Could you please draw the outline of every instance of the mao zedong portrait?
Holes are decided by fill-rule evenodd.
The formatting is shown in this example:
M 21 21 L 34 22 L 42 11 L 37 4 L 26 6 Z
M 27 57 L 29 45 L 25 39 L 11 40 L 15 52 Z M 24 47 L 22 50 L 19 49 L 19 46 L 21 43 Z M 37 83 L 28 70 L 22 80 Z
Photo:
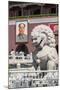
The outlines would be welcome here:
M 18 34 L 16 36 L 16 42 L 26 42 L 27 40 L 27 35 L 25 33 L 25 29 L 26 25 L 23 23 L 22 23 L 18 25 Z

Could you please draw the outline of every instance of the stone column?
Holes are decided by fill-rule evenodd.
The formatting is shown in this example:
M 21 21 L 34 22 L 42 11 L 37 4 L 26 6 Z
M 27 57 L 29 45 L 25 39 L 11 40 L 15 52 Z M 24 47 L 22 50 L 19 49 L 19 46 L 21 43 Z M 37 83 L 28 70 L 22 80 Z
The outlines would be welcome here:
M 20 63 L 18 63 L 17 66 L 18 69 L 20 69 Z
M 58 10 L 57 12 L 58 8 L 58 5 L 56 5 L 56 15 L 58 15 Z
M 43 5 L 41 5 L 40 15 L 41 14 L 43 14 Z
M 23 6 L 21 9 L 21 16 L 23 16 Z

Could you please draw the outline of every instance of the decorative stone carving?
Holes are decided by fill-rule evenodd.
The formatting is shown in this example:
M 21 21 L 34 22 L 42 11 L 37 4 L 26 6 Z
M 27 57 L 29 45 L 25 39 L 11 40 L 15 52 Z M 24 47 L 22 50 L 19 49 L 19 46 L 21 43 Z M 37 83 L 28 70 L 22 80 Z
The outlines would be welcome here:
M 57 52 L 55 46 L 56 45 L 55 41 L 55 37 L 53 31 L 50 29 L 51 28 L 46 25 L 42 25 L 44 24 L 40 25 L 39 25 L 34 28 L 31 33 L 32 40 L 32 44 L 34 48 L 35 46 L 35 51 L 33 53 L 33 61 L 35 62 L 34 67 L 35 65 L 36 69 L 39 69 L 39 65 L 41 70 L 41 62 L 42 64 L 43 62 L 42 66 L 43 65 L 42 67 L 44 67 L 44 61 L 45 62 L 48 64 L 45 64 L 47 68 L 47 70 L 55 70 L 56 68 L 57 63 L 58 65 L 58 57 Z

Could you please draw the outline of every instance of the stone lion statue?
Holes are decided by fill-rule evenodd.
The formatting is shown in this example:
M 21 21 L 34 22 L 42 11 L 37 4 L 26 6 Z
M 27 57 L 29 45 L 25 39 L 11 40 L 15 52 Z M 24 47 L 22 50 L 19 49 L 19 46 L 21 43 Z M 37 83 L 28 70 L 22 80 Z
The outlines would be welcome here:
M 35 69 L 38 69 L 47 70 L 45 69 L 50 70 L 56 70 L 56 66 L 58 65 L 58 57 L 57 52 L 55 46 L 56 45 L 54 33 L 53 32 L 49 26 L 45 25 L 41 24 L 43 25 L 39 25 L 34 28 L 33 29 L 31 33 L 32 43 L 33 47 L 35 47 L 35 49 L 33 53 L 33 61 Z

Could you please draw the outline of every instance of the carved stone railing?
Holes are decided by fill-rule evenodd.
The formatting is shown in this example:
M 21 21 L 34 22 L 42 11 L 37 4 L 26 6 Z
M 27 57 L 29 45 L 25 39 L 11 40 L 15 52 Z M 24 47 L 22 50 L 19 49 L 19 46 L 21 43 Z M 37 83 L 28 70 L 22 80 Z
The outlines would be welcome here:
M 58 85 L 58 76 L 56 76 L 58 75 L 58 71 L 59 70 L 49 70 L 35 71 L 20 71 L 14 70 L 16 71 L 10 70 L 9 71 L 10 75 L 9 80 L 9 88 L 16 88 L 29 87 L 38 87 L 47 86 L 51 86 L 52 85 L 53 86 Z M 53 76 L 55 72 L 56 74 L 57 72 L 57 74 L 54 78 L 53 79 L 51 75 L 49 79 L 48 76 L 46 78 L 45 75 L 48 75 L 46 74 L 51 73 Z M 29 82 L 31 82 L 31 86 L 29 86 Z M 42 74 L 45 73 L 44 75 Z M 22 86 L 21 84 L 22 82 Z M 49 74 L 49 75 L 50 75 L 51 74 Z M 40 75 L 40 76 L 39 77 L 39 75 Z M 18 76 L 18 77 L 17 78 L 17 76 Z
M 59 71 L 57 70 L 35 70 L 34 67 L 26 68 L 23 67 L 22 69 L 20 66 L 22 64 L 30 64 L 31 62 L 31 65 L 33 61 L 31 56 L 30 58 L 29 56 L 29 58 L 23 55 L 9 55 L 9 64 L 17 64 L 17 68 L 8 69 L 9 79 L 8 78 L 9 82 L 9 85 L 8 83 L 9 88 L 20 88 L 24 87 L 22 88 L 27 87 L 35 87 L 50 86 L 54 86 L 58 85 L 58 79 L 59 79 L 58 75 Z M 29 84 L 30 82 L 31 84 L 32 85 Z
M 29 65 L 33 63 L 32 56 L 28 56 L 20 55 L 9 55 L 9 62 L 8 60 L 9 65 L 12 64 L 12 65 L 16 64 L 17 65 L 17 69 L 20 69 L 25 70 L 23 69 L 27 70 L 29 68 L 23 68 L 25 67 L 21 68 L 21 64 L 24 64 Z M 30 67 L 30 69 L 34 68 L 32 67 L 34 66 Z M 14 69 L 13 68 L 13 70 L 14 70 Z

